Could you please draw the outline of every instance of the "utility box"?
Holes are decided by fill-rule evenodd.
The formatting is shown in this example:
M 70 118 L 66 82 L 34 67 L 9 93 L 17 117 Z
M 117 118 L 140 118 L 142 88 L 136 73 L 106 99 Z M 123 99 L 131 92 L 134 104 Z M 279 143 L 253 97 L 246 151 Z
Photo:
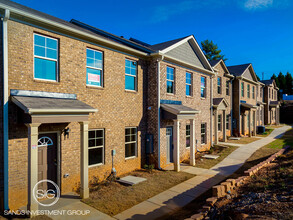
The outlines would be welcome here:
M 147 134 L 146 137 L 146 154 L 152 154 L 154 152 L 153 139 L 153 134 Z
M 257 133 L 259 134 L 263 134 L 265 131 L 265 126 L 258 126 L 257 129 Z

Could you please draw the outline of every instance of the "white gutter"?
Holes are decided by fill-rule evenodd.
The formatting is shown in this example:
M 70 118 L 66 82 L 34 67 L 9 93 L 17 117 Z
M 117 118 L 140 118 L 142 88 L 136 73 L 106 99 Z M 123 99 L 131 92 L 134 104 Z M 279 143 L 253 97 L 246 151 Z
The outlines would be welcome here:
M 210 77 L 211 81 L 211 85 L 210 90 L 211 90 L 210 95 L 211 102 L 210 109 L 210 114 L 211 116 L 210 121 L 211 119 L 210 124 L 210 136 L 211 140 L 210 142 L 213 147 L 214 142 L 213 144 L 213 76 Z
M 15 14 L 26 17 L 30 19 L 35 20 L 48 25 L 60 28 L 67 31 L 80 35 L 91 38 L 91 39 L 96 40 L 105 44 L 114 46 L 121 49 L 135 53 L 140 55 L 147 56 L 148 54 L 144 52 L 142 52 L 120 44 L 103 38 L 96 35 L 87 33 L 83 31 L 72 28 L 66 25 L 64 25 L 42 17 L 28 13 L 10 6 L 0 3 L 0 8 L 2 8 L 11 12 L 11 14 Z
M 8 195 L 8 190 L 9 192 L 8 185 L 8 168 L 9 170 L 8 161 L 8 133 L 9 129 L 8 124 L 8 98 L 9 94 L 8 85 L 8 41 L 7 28 L 8 22 L 7 22 L 10 16 L 10 11 L 7 9 L 5 9 L 4 17 L 0 18 L 2 19 L 3 31 L 3 146 L 4 168 L 4 210 L 9 210 Z

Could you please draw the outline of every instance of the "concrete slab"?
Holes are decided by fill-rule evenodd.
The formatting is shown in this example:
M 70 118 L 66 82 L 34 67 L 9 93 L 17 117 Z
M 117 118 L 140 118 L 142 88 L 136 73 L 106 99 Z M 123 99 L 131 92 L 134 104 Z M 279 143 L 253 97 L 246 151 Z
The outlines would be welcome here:
M 190 167 L 182 171 L 185 172 L 192 174 L 199 175 L 203 173 L 208 171 L 208 169 L 199 168 L 195 167 Z
M 141 182 L 146 181 L 146 179 L 144 178 L 134 176 L 128 175 L 130 176 L 126 176 L 118 180 L 116 180 L 120 183 L 128 185 L 132 185 L 130 186 L 137 184 Z
M 206 154 L 202 156 L 203 158 L 210 159 L 216 159 L 220 157 L 217 155 L 212 155 Z
M 204 192 L 208 190 L 207 189 L 202 187 L 197 186 L 193 186 L 187 183 L 184 182 L 171 188 L 168 190 L 173 191 L 182 194 L 188 195 L 193 197 L 194 198 L 195 198 L 200 195 Z
M 209 177 L 201 176 L 196 176 L 184 182 L 185 183 L 191 184 L 191 185 L 195 186 L 200 184 L 208 179 L 209 179 Z

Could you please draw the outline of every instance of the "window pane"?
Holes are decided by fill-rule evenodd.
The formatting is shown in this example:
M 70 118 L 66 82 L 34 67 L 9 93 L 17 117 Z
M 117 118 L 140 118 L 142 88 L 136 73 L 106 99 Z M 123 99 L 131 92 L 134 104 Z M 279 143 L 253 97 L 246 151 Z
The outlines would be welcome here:
M 96 146 L 103 146 L 103 138 L 98 138 L 100 139 L 96 139 Z
M 136 156 L 135 153 L 136 144 L 134 143 L 130 143 L 132 144 L 125 144 L 125 155 L 126 159 L 128 157 Z
M 167 81 L 167 93 L 173 93 L 173 82 Z
M 132 134 L 136 134 L 136 128 L 131 128 L 131 132 Z
M 130 135 L 126 135 L 125 138 L 125 142 L 130 142 L 131 140 L 131 136 Z
M 103 130 L 96 130 L 96 137 L 98 138 L 102 138 L 103 136 Z
M 96 148 L 92 149 L 89 149 L 89 156 L 88 154 L 89 160 L 89 165 L 100 164 L 98 163 L 103 163 L 103 148 Z
M 34 48 L 34 55 L 39 56 L 45 57 L 45 48 L 44 47 L 36 46 Z
M 87 58 L 91 58 L 94 59 L 94 51 L 89 49 L 87 49 Z
M 201 97 L 205 97 L 205 93 L 204 88 L 201 88 Z
M 90 58 L 87 58 L 87 66 L 92 67 L 94 67 L 94 59 Z
M 131 68 L 131 73 L 130 74 L 134 76 L 136 76 L 136 68 Z
M 95 58 L 95 62 L 94 67 L 96 68 L 100 68 L 101 70 L 102 66 L 102 60 L 96 60 Z
M 91 69 L 92 68 L 87 68 L 87 85 L 90 85 L 101 86 L 101 70 Z
M 126 128 L 125 131 L 125 135 L 127 135 L 131 133 L 131 129 L 130 128 Z
M 95 138 L 95 131 L 93 130 L 91 131 L 89 131 L 89 138 Z
M 89 139 L 89 146 L 87 147 L 95 147 L 96 146 L 95 141 L 95 139 L 91 139 L 90 141 Z
M 56 61 L 52 61 L 39 58 L 35 58 L 34 61 L 34 72 L 35 78 L 41 79 L 52 80 L 57 80 L 56 73 Z
M 131 137 L 131 141 L 136 141 L 136 135 L 132 135 Z
M 125 89 L 130 90 L 135 90 L 135 77 L 130 76 L 126 75 L 125 76 Z
M 38 35 L 34 35 L 34 44 L 37 45 L 45 47 L 45 37 Z
M 190 89 L 190 85 L 186 85 L 186 95 L 189 96 L 191 95 Z
M 46 38 L 46 47 L 57 50 L 57 40 L 52 39 L 50 38 Z
M 186 140 L 186 147 L 190 147 L 190 137 L 187 137 Z
M 47 49 L 46 48 L 46 53 L 47 51 L 46 56 L 47 58 L 56 59 L 57 59 L 57 50 Z

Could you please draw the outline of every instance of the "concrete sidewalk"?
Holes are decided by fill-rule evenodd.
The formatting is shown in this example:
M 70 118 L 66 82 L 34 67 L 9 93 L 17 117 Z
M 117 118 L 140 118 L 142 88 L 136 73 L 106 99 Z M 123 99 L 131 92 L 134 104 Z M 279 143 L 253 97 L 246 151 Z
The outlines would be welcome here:
M 205 169 L 193 167 L 185 167 L 181 172 L 186 172 L 198 175 L 161 193 L 141 203 L 136 205 L 129 209 L 113 217 L 119 219 L 144 219 L 149 220 L 158 218 L 179 208 L 183 207 L 208 190 L 212 187 L 225 179 L 239 169 L 243 164 L 256 150 L 282 136 L 287 130 L 291 128 L 289 125 L 276 129 L 268 136 L 254 142 L 241 146 L 229 155 L 222 161 L 210 169 Z

